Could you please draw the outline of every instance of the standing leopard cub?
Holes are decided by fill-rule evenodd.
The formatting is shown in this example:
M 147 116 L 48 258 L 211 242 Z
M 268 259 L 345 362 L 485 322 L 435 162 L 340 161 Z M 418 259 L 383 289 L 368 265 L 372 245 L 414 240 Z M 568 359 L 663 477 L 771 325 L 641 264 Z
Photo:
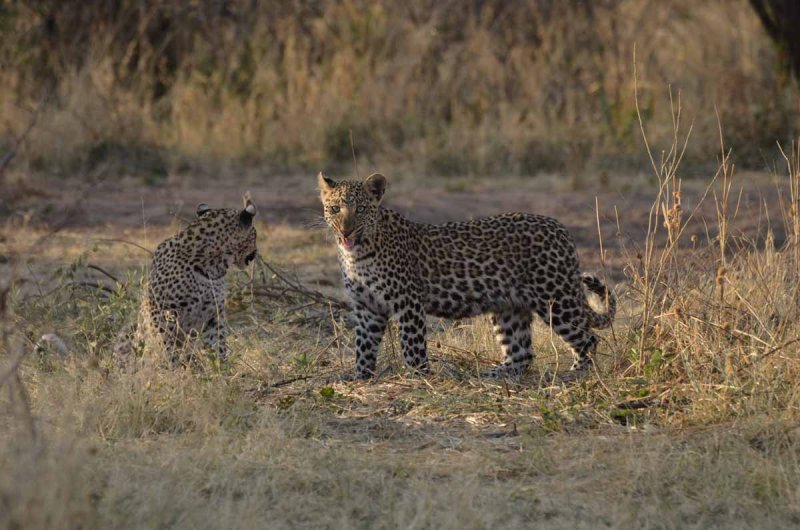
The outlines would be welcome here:
M 123 339 L 116 345 L 114 353 L 119 362 L 126 363 L 133 352 L 140 351 L 147 345 L 154 345 L 166 351 L 173 364 L 177 363 L 181 354 L 188 345 L 188 339 L 202 337 L 202 345 L 222 359 L 228 356 L 225 310 L 226 291 L 225 276 L 231 264 L 243 269 L 257 256 L 256 231 L 252 223 L 257 209 L 246 194 L 243 209 L 212 209 L 205 203 L 198 205 L 195 220 L 179 233 L 161 243 L 155 251 L 143 290 L 137 324 L 134 328 L 123 333 Z
M 526 370 L 534 356 L 531 347 L 531 325 L 534 311 L 569 344 L 575 359 L 572 369 L 586 369 L 590 364 L 598 341 L 592 329 L 610 327 L 616 308 L 615 298 L 602 282 L 593 276 L 581 275 L 574 242 L 566 228 L 556 220 L 545 216 L 519 213 L 504 214 L 470 221 L 431 225 L 412 222 L 395 212 L 380 206 L 387 184 L 384 176 L 375 173 L 363 181 L 335 181 L 319 173 L 318 182 L 326 222 L 336 237 L 345 287 L 352 301 L 356 330 L 356 374 L 363 378 L 375 374 L 377 353 L 389 316 L 399 321 L 401 347 L 406 365 L 424 372 L 428 371 L 426 344 L 426 315 L 460 319 L 491 312 L 496 335 L 506 359 L 492 371 L 492 375 L 514 375 Z M 588 304 L 584 287 L 607 301 L 607 312 L 596 313 Z

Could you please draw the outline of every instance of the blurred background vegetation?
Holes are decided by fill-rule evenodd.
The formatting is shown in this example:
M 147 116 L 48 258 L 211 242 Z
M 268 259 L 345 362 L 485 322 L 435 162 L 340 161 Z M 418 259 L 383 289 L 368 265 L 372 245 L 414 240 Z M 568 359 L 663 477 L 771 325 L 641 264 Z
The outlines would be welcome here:
M 633 52 L 636 47 L 640 105 L 654 147 L 671 144 L 670 94 L 683 105 L 683 122 L 694 126 L 684 165 L 687 172 L 713 170 L 719 150 L 717 111 L 738 166 L 765 170 L 775 162 L 776 142 L 788 143 L 798 132 L 800 109 L 790 50 L 779 39 L 781 16 L 770 15 L 768 2 L 737 0 L 516 0 L 416 0 L 411 2 L 352 0 L 180 0 L 0 0 L 0 154 L 18 145 L 15 166 L 28 174 L 77 175 L 100 167 L 158 177 L 173 172 L 191 173 L 225 164 L 282 174 L 321 169 L 351 173 L 350 129 L 354 137 L 359 160 L 393 174 L 470 175 L 641 171 L 645 162 L 634 104 Z M 37 125 L 19 142 L 38 110 Z

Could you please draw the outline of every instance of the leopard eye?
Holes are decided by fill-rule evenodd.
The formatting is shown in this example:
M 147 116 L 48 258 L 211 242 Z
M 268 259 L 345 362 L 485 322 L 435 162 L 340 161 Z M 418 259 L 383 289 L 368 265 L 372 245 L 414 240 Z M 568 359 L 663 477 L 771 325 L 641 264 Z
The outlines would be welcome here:
M 331 212 L 334 213 L 339 213 L 340 211 L 340 207 L 338 206 L 331 206 L 330 209 Z
M 359 205 L 357 208 L 357 213 L 359 213 L 359 214 L 364 212 L 366 208 L 364 205 Z

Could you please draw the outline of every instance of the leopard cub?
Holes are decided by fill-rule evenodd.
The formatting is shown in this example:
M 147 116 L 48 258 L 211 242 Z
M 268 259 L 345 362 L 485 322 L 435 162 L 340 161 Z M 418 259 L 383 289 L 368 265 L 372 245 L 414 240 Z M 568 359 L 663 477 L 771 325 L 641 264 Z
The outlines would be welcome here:
M 243 209 L 213 209 L 204 203 L 198 206 L 195 220 L 179 233 L 161 243 L 157 248 L 150 266 L 142 296 L 137 323 L 123 331 L 113 353 L 120 363 L 126 363 L 133 352 L 140 351 L 153 341 L 168 353 L 173 364 L 178 362 L 180 353 L 192 338 L 201 337 L 203 346 L 214 352 L 223 360 L 228 355 L 225 305 L 226 295 L 225 276 L 231 264 L 243 269 L 257 256 L 256 230 L 252 223 L 257 209 L 246 194 Z
M 428 370 L 426 343 L 426 315 L 457 319 L 490 313 L 499 344 L 506 358 L 490 375 L 514 375 L 526 370 L 534 356 L 531 347 L 531 326 L 534 312 L 568 343 L 574 355 L 573 370 L 582 370 L 590 365 L 598 340 L 592 330 L 610 327 L 616 308 L 615 297 L 597 277 L 581 273 L 574 242 L 566 228 L 556 220 L 545 216 L 521 213 L 510 213 L 464 222 L 454 222 L 437 225 L 416 223 L 381 205 L 387 182 L 382 174 L 374 174 L 362 181 L 346 180 L 336 181 L 319 173 L 318 184 L 326 222 L 336 238 L 345 287 L 352 303 L 356 327 L 356 374 L 362 378 L 375 374 L 377 353 L 389 317 L 398 319 L 402 352 L 407 365 L 423 372 Z M 597 313 L 589 306 L 584 288 L 600 296 L 607 304 L 606 313 Z

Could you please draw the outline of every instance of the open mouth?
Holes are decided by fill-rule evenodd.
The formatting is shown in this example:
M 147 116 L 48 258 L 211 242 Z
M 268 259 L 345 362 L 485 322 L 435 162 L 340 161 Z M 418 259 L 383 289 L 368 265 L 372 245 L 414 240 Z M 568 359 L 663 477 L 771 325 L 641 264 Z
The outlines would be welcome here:
M 256 253 L 255 251 L 245 257 L 244 262 L 245 266 L 249 265 L 255 258 L 256 257 Z
M 349 251 L 353 249 L 357 244 L 356 240 L 351 237 L 349 238 L 345 237 L 341 237 L 340 240 L 341 245 L 344 249 Z

